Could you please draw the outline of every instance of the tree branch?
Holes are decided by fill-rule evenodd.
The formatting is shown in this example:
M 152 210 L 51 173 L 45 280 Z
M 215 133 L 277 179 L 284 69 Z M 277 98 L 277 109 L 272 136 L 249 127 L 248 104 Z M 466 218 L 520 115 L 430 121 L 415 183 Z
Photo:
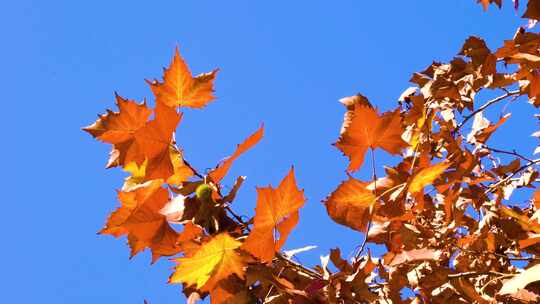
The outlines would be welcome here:
M 467 271 L 469 272 L 464 272 L 460 273 L 452 274 L 447 275 L 447 278 L 450 279 L 461 278 L 478 276 L 483 275 L 502 276 L 508 276 L 511 274 L 507 274 L 494 271 Z
M 456 128 L 453 132 L 456 133 L 472 118 L 478 113 L 481 112 L 487 108 L 491 105 L 503 100 L 511 96 L 519 94 L 520 93 L 519 89 L 514 91 L 509 91 L 505 94 L 495 98 L 488 101 L 470 114 L 466 116 L 463 120 Z
M 493 148 L 486 145 L 483 145 L 482 147 L 496 153 L 506 154 L 508 155 L 512 155 L 527 161 L 529 162 L 533 162 L 534 160 L 524 156 L 516 151 L 515 149 L 511 151 L 509 151 Z

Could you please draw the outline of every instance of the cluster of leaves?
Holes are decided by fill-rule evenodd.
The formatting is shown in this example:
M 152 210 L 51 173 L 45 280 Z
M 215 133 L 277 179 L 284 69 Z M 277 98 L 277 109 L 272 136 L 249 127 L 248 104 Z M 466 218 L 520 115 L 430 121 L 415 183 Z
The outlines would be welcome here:
M 153 262 L 163 256 L 172 256 L 177 265 L 169 281 L 181 284 L 190 303 L 209 295 L 214 303 L 540 303 L 540 194 L 538 189 L 526 204 L 512 203 L 512 194 L 519 190 L 535 189 L 538 182 L 540 159 L 533 159 L 515 151 L 496 148 L 488 144 L 489 138 L 510 118 L 510 114 L 502 115 L 495 124 L 484 117 L 484 111 L 503 101 L 527 100 L 535 107 L 540 107 L 540 34 L 519 28 L 514 37 L 495 51 L 490 50 L 481 38 L 469 37 L 457 56 L 448 63 L 434 63 L 411 78 L 414 85 L 402 94 L 395 110 L 381 113 L 361 94 L 340 99 L 346 109 L 339 139 L 334 145 L 350 160 L 346 179 L 324 201 L 328 214 L 335 222 L 365 234 L 365 238 L 352 259 L 344 259 L 337 248 L 321 258 L 321 265 L 311 268 L 291 260 L 292 253 L 280 251 L 288 236 L 299 221 L 299 210 L 305 203 L 304 192 L 297 187 L 292 167 L 276 189 L 270 186 L 258 188 L 255 216 L 246 222 L 231 207 L 245 177 L 239 176 L 229 193 L 223 193 L 222 181 L 237 158 L 259 142 L 263 135 L 263 126 L 236 147 L 236 151 L 204 176 L 186 161 L 173 136 L 185 107 L 201 109 L 213 100 L 213 83 L 218 70 L 193 77 L 177 49 L 171 64 L 164 72 L 163 81 L 148 81 L 155 98 L 155 108 L 116 95 L 117 112 L 109 111 L 84 130 L 99 140 L 113 145 L 107 167 L 121 167 L 130 174 L 117 194 L 122 205 L 110 215 L 101 233 L 127 237 L 132 256 L 149 247 Z M 377 147 L 397 157 L 397 165 L 384 167 L 385 176 L 377 177 L 374 157 Z M 352 176 L 364 165 L 367 152 L 371 157 L 372 180 L 363 181 Z M 382 244 L 388 250 L 376 258 L 365 248 L 367 243 Z M 529 1 L 525 17 L 535 19 L 540 15 L 538 1 Z M 501 95 L 481 103 L 477 97 L 482 90 Z M 491 2 L 501 5 L 501 1 L 481 1 L 486 8 Z M 470 131 L 465 133 L 466 125 L 472 121 Z
M 528 1 L 526 9 L 522 17 L 530 19 L 531 24 L 535 24 L 540 18 L 540 2 L 533 0 Z M 493 4 L 501 8 L 503 4 L 503 0 L 477 0 L 477 2 L 482 4 L 484 10 L 487 10 L 490 4 Z M 512 0 L 514 8 L 517 10 L 519 9 L 519 0 Z

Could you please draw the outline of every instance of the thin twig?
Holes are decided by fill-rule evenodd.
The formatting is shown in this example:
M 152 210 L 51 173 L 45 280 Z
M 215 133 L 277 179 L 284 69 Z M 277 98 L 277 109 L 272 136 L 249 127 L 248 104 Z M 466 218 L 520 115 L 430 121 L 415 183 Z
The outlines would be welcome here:
M 502 276 L 508 276 L 509 274 L 502 273 L 494 271 L 467 271 L 469 272 L 465 272 L 453 274 L 448 274 L 447 277 L 449 279 L 471 277 L 483 275 Z
M 494 278 L 490 280 L 482 286 L 480 290 L 478 291 L 483 294 L 486 287 L 492 283 L 496 281 L 500 280 L 507 277 L 512 277 L 516 274 L 508 274 L 506 275 L 502 275 Z
M 486 195 L 491 192 L 494 192 L 500 185 L 505 183 L 512 179 L 515 175 L 524 170 L 530 167 L 539 163 L 540 163 L 540 159 L 536 159 L 522 166 L 513 172 L 507 177 L 503 179 L 492 185 L 488 186 L 488 190 L 485 190 L 484 195 Z
M 305 273 L 315 278 L 323 280 L 322 279 L 324 278 L 319 273 L 314 270 L 293 261 L 285 256 L 280 252 L 277 252 L 275 258 L 277 259 L 285 262 L 294 268 L 296 268 Z
M 510 155 L 512 155 L 527 161 L 530 162 L 532 162 L 535 161 L 517 152 L 515 149 L 511 151 L 508 151 L 494 148 L 484 145 L 482 147 L 489 150 L 493 152 Z
M 186 166 L 191 169 L 194 174 L 195 175 L 200 178 L 203 179 L 204 179 L 204 176 L 199 173 L 198 172 L 194 167 L 192 167 L 190 163 L 184 159 L 183 160 L 183 156 L 182 155 L 182 159 Z
M 228 205 L 224 205 L 224 209 L 230 213 L 240 225 L 240 226 L 244 228 L 249 232 L 251 232 L 251 229 L 249 228 L 249 224 L 242 220 L 241 216 L 237 215 Z
M 265 304 L 266 302 L 266 301 L 270 295 L 273 290 L 274 286 L 273 284 L 272 284 L 269 289 L 265 297 L 264 302 Z M 276 277 L 277 278 L 279 278 L 285 269 L 285 267 L 282 267 Z
M 466 116 L 465 117 L 461 123 L 456 127 L 453 132 L 456 133 L 472 118 L 478 113 L 481 112 L 491 105 L 503 100 L 511 96 L 519 94 L 520 93 L 519 89 L 514 91 L 509 91 L 505 94 L 495 98 L 488 101 L 470 114 Z
M 461 247 L 456 244 L 453 245 L 460 250 L 472 255 L 492 255 L 501 258 L 503 258 L 509 261 L 531 261 L 540 260 L 540 258 L 538 257 L 511 257 L 504 254 L 502 254 L 494 252 L 489 252 L 477 251 L 464 248 Z

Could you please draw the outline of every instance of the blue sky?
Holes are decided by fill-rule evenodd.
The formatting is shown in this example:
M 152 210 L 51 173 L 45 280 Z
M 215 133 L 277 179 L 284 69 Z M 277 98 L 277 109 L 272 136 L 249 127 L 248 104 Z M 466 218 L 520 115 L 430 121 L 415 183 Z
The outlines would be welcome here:
M 362 235 L 332 223 L 320 201 L 345 178 L 346 159 L 330 144 L 337 139 L 344 109 L 338 102 L 339 98 L 361 92 L 383 110 L 392 109 L 400 93 L 408 87 L 411 73 L 423 69 L 434 60 L 447 61 L 458 52 L 463 41 L 470 35 L 480 35 L 494 48 L 512 36 L 517 26 L 524 23 L 510 7 L 485 13 L 472 0 L 422 1 L 208 1 L 18 1 L 4 2 L 0 15 L 0 26 L 4 43 L 0 50 L 4 117 L 1 121 L 4 136 L 2 154 L 8 173 L 1 177 L 8 196 L 3 195 L 2 244 L 2 302 L 9 303 L 140 303 L 146 298 L 152 303 L 181 303 L 180 287 L 166 284 L 172 264 L 165 258 L 151 267 L 148 251 L 128 261 L 129 250 L 124 239 L 96 235 L 109 212 L 118 206 L 114 189 L 120 188 L 124 174 L 118 170 L 104 170 L 109 146 L 99 143 L 80 130 L 114 103 L 113 92 L 138 100 L 152 95 L 143 79 L 161 77 L 162 67 L 168 65 L 177 44 L 194 73 L 206 72 L 218 66 L 221 70 L 216 81 L 217 100 L 203 111 L 187 111 L 177 133 L 177 140 L 189 161 L 200 170 L 212 167 L 264 121 L 266 129 L 265 137 L 259 145 L 237 161 L 225 182 L 230 185 L 235 175 L 249 176 L 233 206 L 238 212 L 251 215 L 255 206 L 255 186 L 277 185 L 293 163 L 300 187 L 305 189 L 308 201 L 301 213 L 301 221 L 286 245 L 286 249 L 316 244 L 320 247 L 299 257 L 303 262 L 312 265 L 332 247 L 339 246 L 346 255 L 362 241 Z M 499 147 L 512 146 L 529 153 L 537 143 L 529 135 L 535 127 L 530 106 L 523 102 L 512 104 L 509 109 L 515 116 L 492 142 Z M 390 160 L 383 152 L 376 155 L 379 167 Z M 370 171 L 365 167 L 356 177 L 367 178 Z M 524 115 L 530 122 L 525 122 L 517 115 Z

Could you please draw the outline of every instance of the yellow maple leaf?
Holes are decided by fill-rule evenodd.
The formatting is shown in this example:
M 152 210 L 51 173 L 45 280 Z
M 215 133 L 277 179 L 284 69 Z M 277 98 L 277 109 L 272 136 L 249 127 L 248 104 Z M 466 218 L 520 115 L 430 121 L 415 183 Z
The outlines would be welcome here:
M 421 169 L 412 179 L 408 189 L 409 193 L 416 194 L 423 190 L 424 187 L 428 185 L 433 183 L 450 165 L 449 163 L 442 162 L 431 166 Z
M 175 271 L 169 279 L 169 283 L 184 283 L 189 286 L 194 285 L 199 290 L 206 291 L 212 290 L 217 283 L 235 273 L 239 278 L 244 278 L 245 272 L 244 268 L 245 262 L 243 258 L 237 250 L 242 244 L 226 233 L 222 233 L 212 238 L 211 240 L 201 246 L 192 256 L 179 258 L 174 260 L 180 264 L 176 266 Z

